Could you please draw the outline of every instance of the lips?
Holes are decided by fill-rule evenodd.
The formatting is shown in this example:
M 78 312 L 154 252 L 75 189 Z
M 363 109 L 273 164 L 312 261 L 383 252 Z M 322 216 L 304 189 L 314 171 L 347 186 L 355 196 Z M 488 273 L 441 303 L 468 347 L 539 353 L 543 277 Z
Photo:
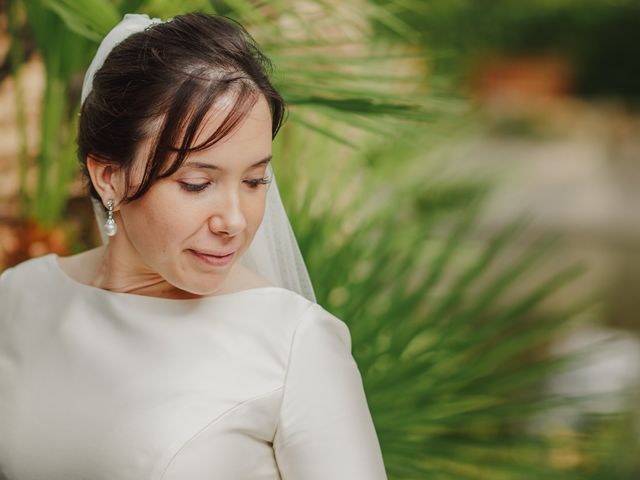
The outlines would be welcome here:
M 210 256 L 217 257 L 225 257 L 235 252 L 236 251 L 229 251 L 225 253 L 221 252 L 213 252 L 200 250 L 196 250 L 192 249 L 193 252 L 197 254 Z
M 189 249 L 188 251 L 203 264 L 210 266 L 223 266 L 231 262 L 235 255 L 235 251 L 230 252 L 226 254 L 218 255 L 225 252 L 212 252 Z

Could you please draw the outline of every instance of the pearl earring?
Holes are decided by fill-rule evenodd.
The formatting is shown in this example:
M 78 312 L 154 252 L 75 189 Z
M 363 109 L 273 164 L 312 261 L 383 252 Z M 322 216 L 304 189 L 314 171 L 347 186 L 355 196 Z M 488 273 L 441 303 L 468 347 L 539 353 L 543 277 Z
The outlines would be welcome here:
M 105 232 L 107 236 L 111 237 L 115 235 L 117 231 L 117 226 L 115 221 L 113 217 L 113 207 L 114 201 L 111 199 L 107 201 L 108 217 L 104 225 Z

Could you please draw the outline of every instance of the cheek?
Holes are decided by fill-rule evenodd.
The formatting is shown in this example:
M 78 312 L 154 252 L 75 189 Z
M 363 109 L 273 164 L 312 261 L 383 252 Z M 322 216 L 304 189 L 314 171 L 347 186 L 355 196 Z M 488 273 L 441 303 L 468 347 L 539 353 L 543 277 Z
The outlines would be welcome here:
M 255 233 L 262 221 L 264 216 L 266 204 L 266 194 L 257 199 L 253 199 L 248 202 L 248 206 L 245 210 L 246 221 L 251 232 L 251 234 Z
M 156 256 L 162 256 L 182 249 L 189 238 L 198 236 L 211 213 L 211 204 L 216 203 L 216 199 L 211 199 L 207 201 L 189 202 L 178 192 L 172 191 L 170 187 L 164 188 L 156 188 L 162 185 L 156 185 L 140 199 L 128 205 L 123 206 L 121 214 L 130 242 L 142 256 L 148 260 L 152 260 Z M 265 212 L 267 191 L 260 195 L 250 194 L 243 203 L 242 212 L 246 222 L 246 231 L 242 235 L 245 241 L 250 241 L 262 222 Z
M 180 208 L 179 198 L 175 195 L 164 193 L 154 194 L 150 191 L 140 199 L 127 206 L 123 207 L 123 220 L 129 239 L 136 249 L 145 257 L 156 255 L 162 255 L 180 246 L 181 242 L 197 228 L 196 221 L 197 212 L 192 209 Z

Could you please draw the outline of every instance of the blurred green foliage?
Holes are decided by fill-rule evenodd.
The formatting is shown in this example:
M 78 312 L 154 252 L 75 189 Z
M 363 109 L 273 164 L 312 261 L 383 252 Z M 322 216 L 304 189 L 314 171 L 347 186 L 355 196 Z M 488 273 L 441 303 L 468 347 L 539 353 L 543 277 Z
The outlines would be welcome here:
M 574 92 L 581 95 L 618 97 L 636 103 L 640 100 L 640 51 L 640 2 L 633 0 L 495 0 L 488 1 L 468 0 L 421 0 L 408 2 L 395 0 L 373 0 L 377 4 L 387 7 L 419 32 L 421 41 L 428 49 L 437 71 L 453 74 L 464 80 L 469 66 L 490 54 L 502 54 L 516 56 L 538 54 L 556 54 L 568 60 L 574 71 Z M 379 30 L 394 34 L 383 25 L 378 25 Z
M 559 311 L 544 309 L 545 301 L 568 286 L 585 268 L 580 265 L 561 266 L 556 248 L 558 238 L 542 235 L 532 241 L 525 232 L 527 221 L 515 222 L 481 242 L 474 233 L 476 218 L 491 187 L 489 180 L 447 172 L 446 158 L 438 162 L 425 149 L 435 145 L 409 136 L 389 143 L 371 138 L 367 148 L 349 154 L 350 162 L 343 161 L 343 148 L 292 126 L 276 141 L 274 153 L 287 162 L 276 166 L 279 184 L 321 303 L 349 324 L 355 357 L 363 375 L 367 396 L 383 449 L 390 479 L 580 479 L 584 478 L 621 479 L 639 471 L 636 462 L 612 472 L 611 463 L 619 454 L 615 440 L 622 434 L 614 417 L 571 430 L 537 429 L 536 424 L 558 408 L 579 404 L 582 398 L 552 396 L 545 385 L 553 375 L 580 365 L 591 352 L 584 350 L 573 355 L 549 354 L 549 345 L 596 313 L 600 295 L 587 291 Z M 365 160 L 378 150 L 388 157 L 384 174 Z M 512 247 L 525 239 L 531 244 L 516 254 Z M 291 158 L 292 152 L 304 152 L 304 157 Z M 626 441 L 638 443 L 630 432 Z
M 75 133 L 79 108 L 70 99 L 70 84 L 75 74 L 85 66 L 90 57 L 90 43 L 65 27 L 56 14 L 38 1 L 17 2 L 10 2 L 8 13 L 9 30 L 12 34 L 10 48 L 10 56 L 13 75 L 18 79 L 15 99 L 20 139 L 20 184 L 21 206 L 24 216 L 37 219 L 48 228 L 62 215 L 68 194 L 67 187 L 76 173 L 76 162 L 73 154 Z M 24 25 L 27 17 L 30 27 L 28 36 L 35 44 L 42 56 L 46 73 L 40 125 L 40 147 L 35 159 L 28 158 L 26 146 L 28 142 L 24 104 L 25 100 L 20 81 L 23 62 L 27 60 L 24 56 Z M 27 184 L 27 172 L 34 163 L 37 175 L 35 184 Z

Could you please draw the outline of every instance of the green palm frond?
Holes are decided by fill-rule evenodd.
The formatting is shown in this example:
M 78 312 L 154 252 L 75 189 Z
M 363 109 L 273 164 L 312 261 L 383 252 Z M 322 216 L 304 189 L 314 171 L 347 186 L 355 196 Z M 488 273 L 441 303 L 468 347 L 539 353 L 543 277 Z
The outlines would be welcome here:
M 80 36 L 97 42 L 119 21 L 121 17 L 118 10 L 113 3 L 108 0 L 26 0 L 36 6 L 43 7 L 52 11 L 62 20 L 67 28 Z M 42 25 L 39 25 L 35 32 L 47 32 L 42 29 Z
M 58 13 L 53 12 L 46 1 L 32 0 L 17 1 L 13 6 L 17 12 L 23 13 L 43 59 L 46 75 L 40 129 L 40 147 L 36 160 L 36 168 L 37 176 L 35 186 L 29 189 L 25 181 L 21 185 L 25 215 L 36 219 L 48 226 L 54 224 L 61 215 L 65 206 L 70 183 L 76 173 L 76 163 L 73 147 L 78 112 L 70 86 L 74 77 L 84 66 L 90 57 L 92 42 L 85 39 L 84 34 L 88 34 L 81 25 L 76 31 L 69 30 L 61 20 Z M 23 158 L 23 167 L 30 162 Z M 24 118 L 17 121 L 24 123 Z

